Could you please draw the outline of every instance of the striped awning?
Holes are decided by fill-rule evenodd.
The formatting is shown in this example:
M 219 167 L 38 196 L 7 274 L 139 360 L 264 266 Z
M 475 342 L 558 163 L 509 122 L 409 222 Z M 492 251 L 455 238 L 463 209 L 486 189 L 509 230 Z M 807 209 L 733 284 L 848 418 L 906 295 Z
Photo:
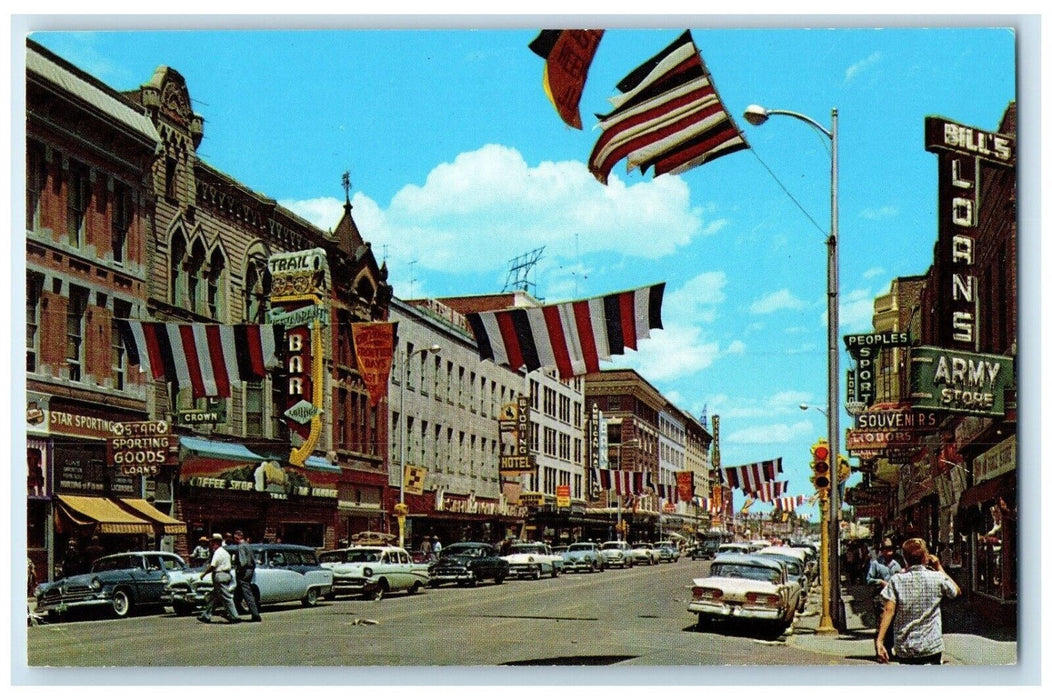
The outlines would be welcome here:
M 153 522 L 160 533 L 166 535 L 183 534 L 187 532 L 186 524 L 162 512 L 144 499 L 120 498 L 119 502 L 124 506 L 143 518 Z
M 109 499 L 98 497 L 63 495 L 57 495 L 61 509 L 77 524 L 89 524 L 93 522 L 97 524 L 97 533 L 102 534 L 152 534 L 154 529 L 151 523 L 126 511 Z

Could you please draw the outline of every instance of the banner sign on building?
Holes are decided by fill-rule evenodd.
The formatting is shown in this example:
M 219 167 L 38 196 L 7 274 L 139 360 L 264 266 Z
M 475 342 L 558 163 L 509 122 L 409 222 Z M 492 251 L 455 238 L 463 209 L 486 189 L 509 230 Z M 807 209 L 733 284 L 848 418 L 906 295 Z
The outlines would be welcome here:
M 519 506 L 538 507 L 545 505 L 545 495 L 540 492 L 522 492 L 519 497 Z
M 676 473 L 676 483 L 678 500 L 683 501 L 689 501 L 693 499 L 694 495 L 694 474 L 690 471 L 681 471 Z
M 220 402 L 215 407 L 203 410 L 198 409 L 180 410 L 175 414 L 175 422 L 179 425 L 184 426 L 207 425 L 219 425 L 226 422 L 226 412 L 225 403 Z
M 421 495 L 424 493 L 424 484 L 427 473 L 427 469 L 416 465 L 407 464 L 405 468 L 405 472 L 403 476 L 403 489 L 406 494 Z
M 352 323 L 352 332 L 355 354 L 359 372 L 368 392 L 371 407 L 375 407 L 387 393 L 388 381 L 397 340 L 397 323 L 385 322 L 374 322 L 372 323 Z
M 981 416 L 1004 415 L 1004 396 L 1006 388 L 1014 385 L 1014 361 L 1011 357 L 972 353 L 933 347 L 917 347 L 912 350 L 910 361 L 910 397 L 915 408 L 961 413 Z
M 516 402 L 510 402 L 503 405 L 498 418 L 500 437 L 499 471 L 501 475 L 512 476 L 533 472 L 534 466 L 530 451 L 529 396 L 519 396 Z
M 272 279 L 270 300 L 272 317 L 289 321 L 285 328 L 287 384 L 284 415 L 291 433 L 299 437 L 303 443 L 293 449 L 290 455 L 290 463 L 302 467 L 322 434 L 321 414 L 324 406 L 324 349 L 321 318 L 327 316 L 324 304 L 326 284 L 327 257 L 323 249 L 313 249 L 304 251 L 274 254 L 267 260 Z
M 107 464 L 118 467 L 121 474 L 131 476 L 137 475 L 154 476 L 158 474 L 161 466 L 174 465 L 178 464 L 178 440 L 170 433 L 170 425 L 165 421 L 144 421 L 142 422 L 115 422 L 111 424 L 112 435 L 107 439 Z
M 556 505 L 560 508 L 569 507 L 571 503 L 571 490 L 569 484 L 561 484 L 556 487 Z
M 883 347 L 900 347 L 909 345 L 910 339 L 908 332 L 886 331 L 860 334 L 844 335 L 844 341 L 848 352 L 856 362 L 856 366 L 848 381 L 848 400 L 860 401 L 867 406 L 873 403 L 875 395 L 874 366 L 879 350 Z

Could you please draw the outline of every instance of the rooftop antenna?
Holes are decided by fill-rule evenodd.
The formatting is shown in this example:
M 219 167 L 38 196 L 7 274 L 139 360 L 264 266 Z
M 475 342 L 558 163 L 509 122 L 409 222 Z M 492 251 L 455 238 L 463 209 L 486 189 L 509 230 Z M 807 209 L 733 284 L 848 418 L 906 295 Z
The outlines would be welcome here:
M 409 262 L 410 274 L 410 293 L 409 297 L 410 299 L 414 298 L 415 292 L 415 284 L 417 280 L 415 276 L 415 266 L 418 261 L 414 260 Z
M 531 284 L 533 289 L 532 295 L 539 299 L 536 293 L 536 285 L 535 274 L 533 283 L 529 279 L 529 275 L 534 269 L 544 250 L 543 246 L 509 260 L 509 268 L 503 292 L 514 291 L 522 291 L 530 293 Z

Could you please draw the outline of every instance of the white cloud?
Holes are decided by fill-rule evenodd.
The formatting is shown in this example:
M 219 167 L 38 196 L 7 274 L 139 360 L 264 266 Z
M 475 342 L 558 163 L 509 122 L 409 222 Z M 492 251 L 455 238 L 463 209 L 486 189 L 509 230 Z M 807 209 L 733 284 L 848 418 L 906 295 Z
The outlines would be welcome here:
M 813 425 L 805 420 L 790 424 L 780 423 L 746 428 L 730 433 L 720 439 L 726 444 L 781 444 L 790 443 L 801 438 L 805 438 L 813 433 Z
M 897 207 L 889 205 L 876 208 L 869 208 L 863 209 L 860 213 L 861 218 L 869 220 L 880 220 L 898 217 L 899 211 Z
M 862 275 L 864 279 L 871 279 L 878 276 L 885 274 L 885 270 L 880 267 L 875 267 L 866 270 Z
M 861 73 L 871 68 L 881 61 L 882 56 L 880 52 L 874 52 L 874 53 L 850 66 L 845 72 L 845 82 L 849 82 L 855 78 Z
M 793 295 L 788 289 L 781 289 L 768 294 L 754 301 L 749 307 L 750 313 L 757 314 L 767 314 L 779 311 L 806 308 L 806 303 Z
M 386 244 L 390 259 L 399 265 L 418 258 L 420 267 L 448 273 L 472 273 L 503 269 L 510 257 L 543 246 L 548 262 L 573 261 L 592 253 L 616 251 L 618 255 L 652 260 L 673 254 L 701 236 L 712 235 L 727 223 L 691 203 L 689 186 L 680 177 L 664 177 L 628 185 L 614 175 L 606 187 L 596 182 L 582 161 L 543 162 L 531 167 L 516 149 L 490 144 L 434 167 L 422 185 L 407 185 L 396 193 L 386 208 L 359 192 L 352 199 L 356 223 L 378 251 Z M 324 229 L 331 229 L 340 218 L 341 200 L 282 201 L 285 206 Z M 424 245 L 428 256 L 419 255 Z

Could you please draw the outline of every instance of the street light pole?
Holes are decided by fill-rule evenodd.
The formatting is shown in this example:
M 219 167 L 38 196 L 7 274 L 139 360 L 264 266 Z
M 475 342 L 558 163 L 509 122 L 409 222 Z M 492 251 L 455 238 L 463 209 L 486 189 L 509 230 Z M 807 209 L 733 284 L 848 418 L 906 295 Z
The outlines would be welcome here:
M 838 312 L 839 281 L 838 244 L 838 189 L 839 185 L 838 164 L 838 110 L 834 107 L 831 111 L 831 128 L 827 129 L 811 118 L 800 113 L 786 110 L 769 110 L 757 105 L 749 105 L 744 114 L 745 120 L 756 127 L 765 123 L 770 115 L 781 115 L 790 116 L 808 124 L 831 140 L 830 231 L 827 240 L 827 327 L 828 377 L 828 436 L 831 463 L 828 508 L 828 541 L 831 549 L 827 571 L 822 572 L 830 582 L 830 607 L 835 620 L 834 625 L 843 625 L 843 617 L 839 581 L 839 485 L 836 465 L 839 453 L 839 364 L 838 341 L 839 335 Z M 836 629 L 820 623 L 818 631 L 822 633 L 836 633 Z
M 408 510 L 405 500 L 406 440 L 407 442 L 407 418 L 405 410 L 405 390 L 407 379 L 407 368 L 412 357 L 426 352 L 439 353 L 442 348 L 436 344 L 426 348 L 422 348 L 408 353 L 407 348 L 402 350 L 402 363 L 400 375 L 400 409 L 401 413 L 400 426 L 400 465 L 399 488 L 399 501 L 394 508 L 399 527 L 399 547 L 404 548 L 405 520 Z

